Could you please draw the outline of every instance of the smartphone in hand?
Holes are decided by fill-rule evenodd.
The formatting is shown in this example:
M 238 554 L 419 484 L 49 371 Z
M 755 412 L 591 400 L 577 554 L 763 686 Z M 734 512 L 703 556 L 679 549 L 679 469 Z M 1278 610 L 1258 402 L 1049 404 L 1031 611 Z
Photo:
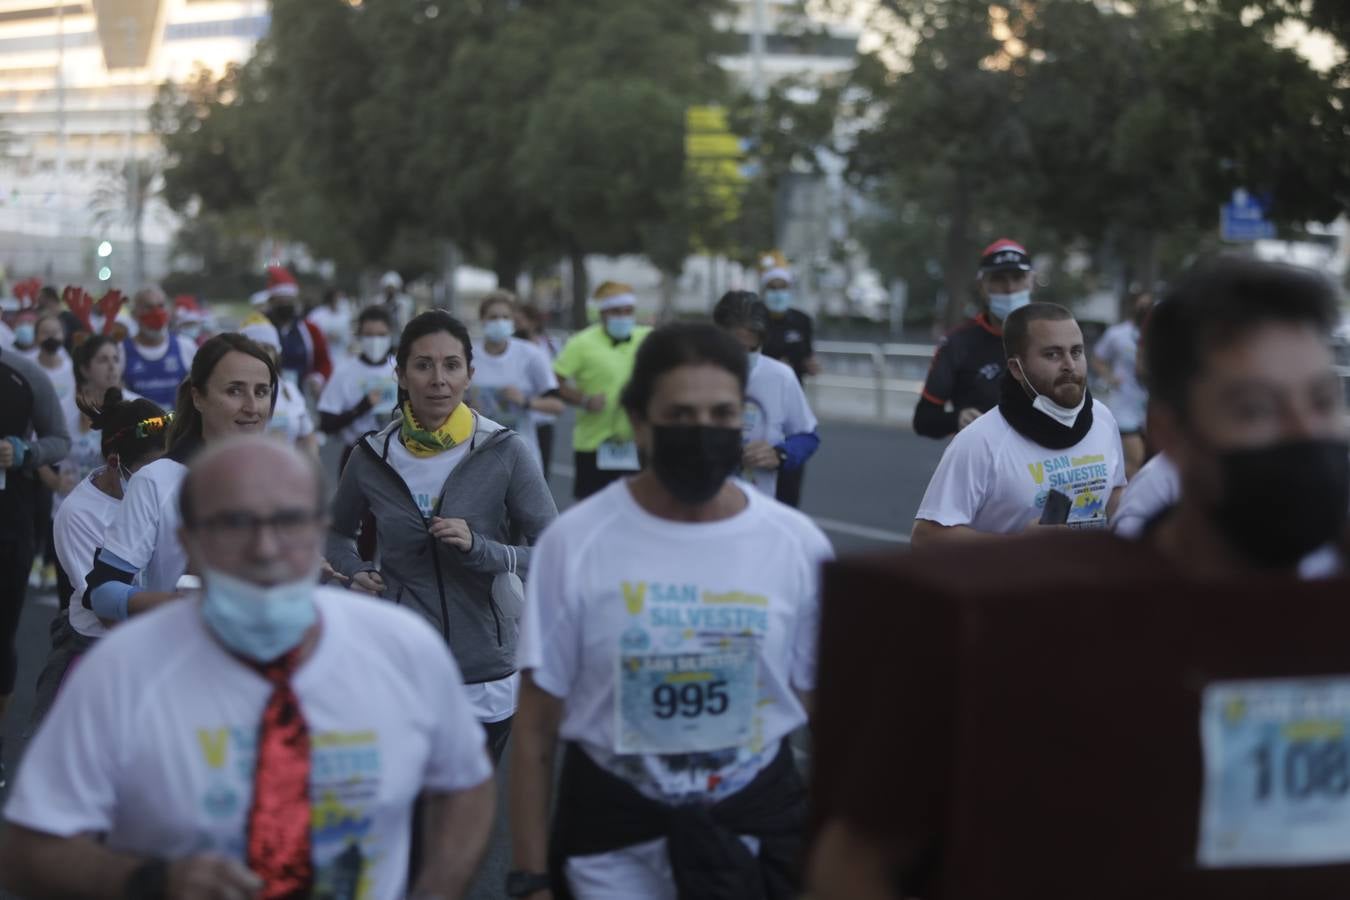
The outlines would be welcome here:
M 1043 525 L 1062 525 L 1066 524 L 1073 503 L 1068 496 L 1056 490 L 1051 490 L 1047 498 L 1039 522 Z

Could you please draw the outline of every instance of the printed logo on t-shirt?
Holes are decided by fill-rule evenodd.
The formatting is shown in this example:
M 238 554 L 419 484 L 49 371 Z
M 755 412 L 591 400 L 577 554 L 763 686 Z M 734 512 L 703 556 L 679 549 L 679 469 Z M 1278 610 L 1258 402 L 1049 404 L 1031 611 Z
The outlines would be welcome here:
M 743 746 L 757 752 L 759 646 L 769 627 L 767 596 L 739 590 L 713 591 L 695 583 L 624 582 L 620 585 L 630 623 L 620 636 L 617 656 L 616 753 L 688 756 L 681 768 L 700 768 L 712 773 L 728 764 Z
M 1051 489 L 1069 497 L 1071 506 L 1067 524 L 1083 527 L 1104 527 L 1106 520 L 1106 501 L 1110 493 L 1110 471 L 1104 454 L 1090 454 L 1079 456 L 1060 454 L 1026 465 L 1030 476 L 1038 489 L 1034 502 L 1036 509 L 1043 509 Z
M 368 396 L 371 392 L 379 390 L 380 394 L 379 400 L 375 405 L 377 409 L 391 408 L 395 402 L 396 396 L 397 384 L 394 378 L 386 376 L 380 377 L 368 377 L 361 380 L 359 388 L 361 397 Z
M 980 375 L 986 380 L 994 380 L 998 378 L 1003 371 L 1003 366 L 995 363 L 990 363 L 983 366 L 978 370 Z
M 379 739 L 375 731 L 352 732 L 318 732 L 311 735 L 310 778 L 312 856 L 315 862 L 314 896 L 355 900 L 369 894 L 371 869 L 383 851 L 380 834 L 372 828 L 382 775 Z M 243 800 L 253 780 L 256 757 L 256 729 L 229 728 L 197 729 L 198 746 L 208 771 L 208 786 L 200 801 L 208 819 L 221 823 L 221 832 L 202 836 L 207 845 L 202 848 L 238 858 L 246 857 L 247 830 L 238 824 L 248 813 Z

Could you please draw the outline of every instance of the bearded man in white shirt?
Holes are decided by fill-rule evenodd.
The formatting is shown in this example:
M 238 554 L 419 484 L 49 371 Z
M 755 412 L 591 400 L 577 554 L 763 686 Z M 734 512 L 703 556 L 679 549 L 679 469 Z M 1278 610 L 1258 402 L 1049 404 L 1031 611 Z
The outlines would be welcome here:
M 918 511 L 912 537 L 913 547 L 944 541 L 977 539 L 990 535 L 1012 534 L 1043 526 L 1104 527 L 1125 483 L 1123 452 L 1116 422 L 1107 407 L 1094 401 L 1087 386 L 1087 359 L 1081 328 L 1067 309 L 1050 303 L 1032 303 L 1011 313 L 1004 323 L 1004 346 L 1008 361 L 998 405 L 955 436 L 935 471 Z

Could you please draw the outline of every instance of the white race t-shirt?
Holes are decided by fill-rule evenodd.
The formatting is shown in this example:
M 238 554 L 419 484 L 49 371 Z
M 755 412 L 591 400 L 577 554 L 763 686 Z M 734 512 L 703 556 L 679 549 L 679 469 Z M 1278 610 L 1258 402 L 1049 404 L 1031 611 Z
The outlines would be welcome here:
M 346 426 L 338 433 L 345 446 L 352 446 L 362 435 L 381 428 L 380 416 L 386 423 L 395 405 L 397 390 L 394 358 L 373 366 L 358 356 L 339 363 L 332 377 L 324 387 L 317 404 L 319 413 L 342 414 L 356 407 L 364 397 L 376 389 L 382 393 L 380 402 Z
M 509 338 L 505 352 L 495 357 L 482 345 L 474 355 L 474 374 L 467 398 L 471 406 L 486 417 L 521 434 L 536 459 L 540 458 L 535 419 L 527 408 L 509 405 L 501 396 L 501 388 L 514 387 L 528 400 L 559 387 L 546 351 L 525 339 Z
M 293 385 L 283 381 L 278 386 L 278 391 L 267 433 L 281 438 L 291 444 L 314 433 L 315 425 L 301 391 Z
M 57 398 L 63 409 L 74 403 L 76 384 L 73 361 L 63 348 L 59 354 L 59 366 L 53 370 L 39 363 L 39 351 L 33 350 L 26 354 L 34 361 L 51 382 Z
M 777 360 L 760 355 L 749 375 L 743 425 L 743 444 L 747 445 L 755 441 L 765 441 L 771 446 L 778 446 L 787 436 L 816 431 L 817 422 L 794 371 L 787 365 Z M 759 490 L 769 496 L 776 496 L 777 469 L 746 470 L 743 474 Z
M 352 324 L 352 305 L 350 301 L 341 301 L 335 311 L 325 303 L 316 307 L 305 317 L 323 333 L 329 349 L 332 360 L 336 363 L 347 358 L 349 344 L 353 341 Z
M 1152 519 L 1177 502 L 1181 495 L 1180 475 L 1175 466 L 1165 454 L 1159 453 L 1140 468 L 1122 493 L 1120 501 L 1110 523 L 1111 529 L 1124 537 L 1137 538 Z
M 180 524 L 178 493 L 187 470 L 182 464 L 168 458 L 161 458 L 138 470 L 129 481 L 126 495 L 105 535 L 103 548 L 135 567 L 140 573 L 141 583 L 147 590 L 155 592 L 173 591 L 187 567 L 187 555 L 179 541 L 177 532 Z
M 1125 321 L 1112 326 L 1105 331 L 1093 349 L 1093 355 L 1107 363 L 1119 385 L 1112 388 L 1106 402 L 1114 414 L 1121 429 L 1127 433 L 1139 431 L 1143 426 L 1147 403 L 1147 392 L 1139 382 L 1137 370 L 1137 358 L 1140 330 L 1132 321 Z
M 106 531 L 121 504 L 119 499 L 108 496 L 94 484 L 92 475 L 83 478 L 65 499 L 53 520 L 53 542 L 59 563 L 71 582 L 73 590 L 69 600 L 68 618 L 71 626 L 81 635 L 97 639 L 108 631 L 91 609 L 85 608 L 82 601 L 86 586 L 86 576 L 93 567 L 95 551 L 104 544 Z
M 1082 527 L 1107 527 L 1106 508 L 1113 490 L 1126 484 L 1121 441 L 1116 421 L 1103 404 L 1094 402 L 1092 426 L 1081 442 L 1065 450 L 1053 450 L 1037 445 L 1014 430 L 996 406 L 955 436 L 942 456 L 915 517 L 945 526 L 966 526 L 985 533 L 1018 533 L 1040 516 L 1051 488 L 1069 496 L 1072 506 L 1067 524 Z
M 173 859 L 199 853 L 215 853 L 244 861 L 259 723 L 273 688 L 256 669 L 226 652 L 207 632 L 196 600 L 178 600 L 116 628 L 81 659 L 30 746 L 4 812 L 9 822 L 63 837 L 97 831 L 111 851 Z M 311 735 L 312 858 L 315 865 L 315 896 L 353 896 L 350 885 L 361 884 L 360 897 L 387 900 L 405 897 L 413 803 L 421 791 L 451 792 L 473 788 L 493 776 L 482 733 L 465 702 L 459 671 L 438 635 L 408 610 L 331 587 L 315 591 L 323 630 L 312 655 L 291 679 Z
M 468 454 L 472 445 L 471 440 L 431 456 L 419 457 L 410 453 L 396 434 L 388 444 L 388 462 L 402 478 L 408 487 L 423 518 L 429 520 L 433 514 L 446 480 Z
M 517 660 L 542 689 L 564 701 L 560 736 L 576 743 L 597 763 L 648 796 L 668 802 L 714 802 L 745 787 L 777 754 L 781 740 L 807 719 L 795 692 L 814 689 L 821 564 L 833 556 L 829 541 L 808 518 L 736 480 L 748 500 L 747 508 L 725 520 L 702 523 L 673 522 L 649 514 L 634 500 L 627 482 L 621 480 L 565 512 L 542 533 L 533 555 Z

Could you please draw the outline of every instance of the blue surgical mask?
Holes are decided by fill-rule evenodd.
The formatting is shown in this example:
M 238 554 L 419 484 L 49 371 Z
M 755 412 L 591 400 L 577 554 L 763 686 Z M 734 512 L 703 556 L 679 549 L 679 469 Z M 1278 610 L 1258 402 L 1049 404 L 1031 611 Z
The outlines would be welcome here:
M 14 331 L 15 341 L 16 345 L 27 347 L 33 344 L 35 340 L 35 323 L 22 323 L 15 326 Z
M 1007 294 L 989 293 L 990 313 L 1001 322 L 1005 320 L 1010 313 L 1029 304 L 1031 300 L 1031 293 L 1029 289 Z
M 484 322 L 483 329 L 486 340 L 493 343 L 503 343 L 509 340 L 514 332 L 514 324 L 512 320 L 506 319 L 494 319 Z
M 781 313 L 788 310 L 792 301 L 792 292 L 788 289 L 771 289 L 764 291 L 764 301 L 767 308 L 774 313 Z
M 264 587 L 234 577 L 209 567 L 204 574 L 203 617 L 213 633 L 227 648 L 239 655 L 260 663 L 271 662 L 298 646 L 317 619 L 314 595 L 317 579 L 317 570 L 298 580 Z
M 605 319 L 605 328 L 610 337 L 617 341 L 626 340 L 632 336 L 636 323 L 635 316 L 613 316 Z
M 762 351 L 758 350 L 748 352 L 748 371 L 753 372 L 757 365 L 762 355 Z

